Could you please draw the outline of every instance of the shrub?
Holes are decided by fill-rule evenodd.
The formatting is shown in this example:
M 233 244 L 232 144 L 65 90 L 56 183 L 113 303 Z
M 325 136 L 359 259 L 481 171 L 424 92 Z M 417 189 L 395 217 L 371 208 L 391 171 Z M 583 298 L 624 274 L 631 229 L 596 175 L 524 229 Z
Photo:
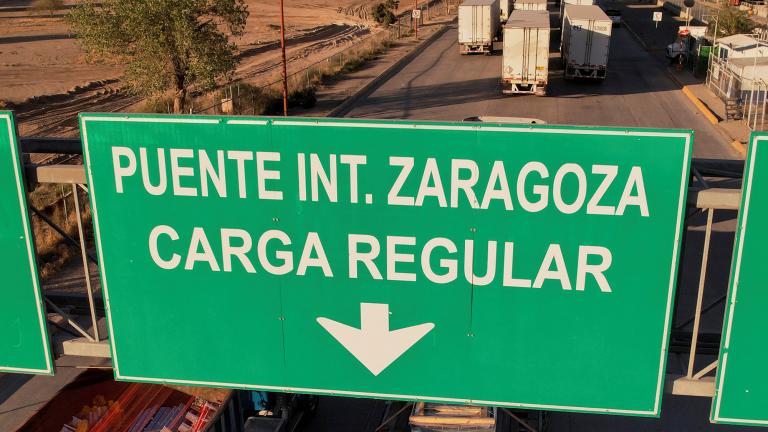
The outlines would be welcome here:
M 311 87 L 307 87 L 300 90 L 295 91 L 290 94 L 288 98 L 288 103 L 289 107 L 300 107 L 306 109 L 314 107 L 317 101 L 315 88 Z
M 756 26 L 755 22 L 751 20 L 745 11 L 740 10 L 736 7 L 731 6 L 725 2 L 721 7 L 716 20 L 710 20 L 708 28 L 709 33 L 714 34 L 715 25 L 717 28 L 717 34 L 715 37 L 720 38 L 736 34 L 742 34 L 751 33 Z
M 158 96 L 156 97 L 151 97 L 146 99 L 138 110 L 138 112 L 145 113 L 149 113 L 168 114 L 173 112 L 173 98 L 169 96 Z
M 399 5 L 399 0 L 387 0 L 386 2 L 378 3 L 372 7 L 372 15 L 374 20 L 378 23 L 383 25 L 388 26 L 394 23 L 397 19 L 394 13 L 394 9 L 395 11 Z
M 266 112 L 269 107 L 273 104 L 273 100 L 277 99 L 282 100 L 280 96 L 272 90 L 262 88 L 246 83 L 239 83 L 230 90 L 230 86 L 221 90 L 218 94 L 219 100 L 232 96 L 234 105 L 234 114 L 245 115 L 260 115 Z M 280 113 L 282 113 L 282 105 L 280 105 Z

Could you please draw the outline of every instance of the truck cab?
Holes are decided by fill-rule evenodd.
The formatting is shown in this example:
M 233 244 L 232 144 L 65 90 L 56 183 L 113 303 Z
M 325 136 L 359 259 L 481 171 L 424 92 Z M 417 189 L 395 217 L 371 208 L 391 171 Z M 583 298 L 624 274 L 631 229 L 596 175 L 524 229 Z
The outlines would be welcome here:
M 690 40 L 687 34 L 683 36 L 679 34 L 677 39 L 666 47 L 666 56 L 672 64 L 683 64 L 687 61 L 690 48 Z
M 682 26 L 678 29 L 678 33 L 675 41 L 667 46 L 665 54 L 672 64 L 685 64 L 692 53 L 695 56 L 699 47 L 703 42 L 707 26 Z
M 314 415 L 318 407 L 319 399 L 318 395 L 307 395 L 258 391 L 249 391 L 250 397 L 245 410 L 247 418 L 244 425 L 244 432 L 292 432 Z

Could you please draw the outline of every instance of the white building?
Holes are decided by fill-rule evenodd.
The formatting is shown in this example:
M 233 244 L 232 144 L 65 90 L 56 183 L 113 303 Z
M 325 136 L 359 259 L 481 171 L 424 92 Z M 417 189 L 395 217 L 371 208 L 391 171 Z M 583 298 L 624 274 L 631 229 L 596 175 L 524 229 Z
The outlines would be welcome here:
M 715 46 L 718 53 L 718 57 L 725 60 L 729 59 L 750 57 L 768 57 L 768 43 L 759 41 L 751 35 L 742 34 L 738 34 L 718 39 L 717 40 Z

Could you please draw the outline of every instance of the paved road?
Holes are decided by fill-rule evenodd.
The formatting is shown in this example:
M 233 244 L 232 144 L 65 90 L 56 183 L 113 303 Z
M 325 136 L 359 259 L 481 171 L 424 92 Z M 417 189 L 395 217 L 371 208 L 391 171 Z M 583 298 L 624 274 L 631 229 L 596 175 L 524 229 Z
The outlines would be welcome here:
M 457 33 L 455 25 L 397 74 L 355 105 L 346 117 L 367 118 L 433 120 L 459 120 L 476 115 L 532 117 L 559 124 L 693 129 L 695 133 L 694 157 L 738 159 L 739 155 L 730 147 L 728 136 L 706 120 L 682 93 L 666 72 L 666 65 L 644 50 L 625 28 L 615 29 L 612 40 L 608 79 L 603 83 L 568 82 L 562 79 L 556 47 L 560 31 L 554 31 L 550 67 L 550 86 L 548 97 L 522 96 L 503 96 L 500 91 L 499 78 L 501 67 L 501 56 L 460 56 L 456 45 Z M 711 399 L 676 396 L 665 394 L 661 419 L 649 419 L 563 413 L 551 413 L 548 431 L 568 432 L 587 431 L 744 431 L 756 429 L 731 426 L 712 425 L 708 422 Z M 701 247 L 701 221 L 695 218 L 690 223 L 689 242 L 698 244 L 686 252 L 683 281 L 680 291 L 680 317 L 688 317 L 695 294 Z M 734 212 L 718 216 L 712 261 L 720 263 L 719 268 L 727 268 L 733 234 Z M 727 285 L 727 270 L 714 279 L 707 293 L 707 301 L 724 292 Z M 687 355 L 670 355 L 667 373 L 683 374 Z M 716 333 L 721 326 L 722 312 L 715 310 L 701 327 Z M 708 364 L 714 357 L 702 356 L 697 365 Z
M 551 62 L 559 70 L 551 70 L 548 97 L 522 96 L 503 96 L 500 91 L 501 56 L 460 56 L 456 45 L 457 31 L 455 25 L 444 34 L 399 73 L 357 104 L 347 117 L 370 118 L 436 120 L 458 120 L 477 115 L 532 117 L 559 124 L 671 128 L 693 129 L 695 133 L 695 157 L 737 158 L 738 154 L 728 145 L 728 138 L 702 116 L 667 75 L 663 64 L 644 50 L 624 28 L 616 29 L 612 38 L 608 77 L 603 84 L 564 81 L 559 66 L 559 55 L 553 52 Z M 559 30 L 552 32 L 552 40 L 559 40 Z

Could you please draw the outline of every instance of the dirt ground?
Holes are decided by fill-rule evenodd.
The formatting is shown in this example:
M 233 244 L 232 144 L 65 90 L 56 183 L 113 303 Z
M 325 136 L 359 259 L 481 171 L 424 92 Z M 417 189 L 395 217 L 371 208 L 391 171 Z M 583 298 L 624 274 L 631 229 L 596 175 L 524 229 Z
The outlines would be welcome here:
M 76 113 L 84 111 L 115 111 L 128 110 L 142 99 L 120 92 L 121 65 L 87 63 L 83 52 L 71 34 L 65 21 L 66 9 L 51 13 L 29 9 L 30 0 L 0 0 L 0 101 L 11 102 L 17 110 L 22 135 L 71 136 L 76 134 L 75 121 Z M 332 55 L 373 32 L 379 31 L 370 18 L 370 9 L 376 0 L 285 0 L 285 9 L 288 64 L 289 73 Z M 245 34 L 235 40 L 241 51 L 236 77 L 255 84 L 263 84 L 279 78 L 279 3 L 275 0 L 247 0 L 250 13 Z M 70 8 L 76 1 L 64 2 Z

